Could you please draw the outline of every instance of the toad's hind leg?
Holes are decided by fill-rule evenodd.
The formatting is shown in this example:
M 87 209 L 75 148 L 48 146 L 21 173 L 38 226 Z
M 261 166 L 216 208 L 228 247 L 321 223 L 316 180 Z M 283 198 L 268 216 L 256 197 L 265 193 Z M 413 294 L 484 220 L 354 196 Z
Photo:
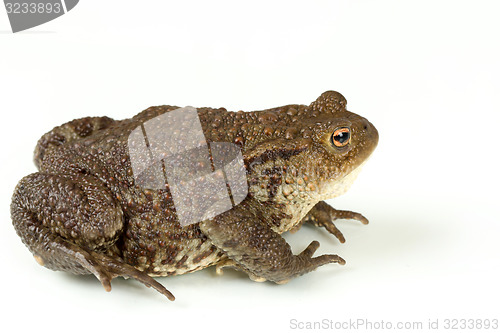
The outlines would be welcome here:
M 67 177 L 41 173 L 34 173 L 22 179 L 17 186 L 12 199 L 11 214 L 14 227 L 24 243 L 33 254 L 37 262 L 50 269 L 66 271 L 76 274 L 94 274 L 101 282 L 107 291 L 111 290 L 110 280 L 118 276 L 131 277 L 156 290 L 173 300 L 173 295 L 160 284 L 146 274 L 125 263 L 119 256 L 118 251 L 114 245 L 123 230 L 123 214 L 108 189 L 92 176 L 84 175 Z
M 113 125 L 116 121 L 108 117 L 86 117 L 84 118 L 76 119 L 56 127 L 41 137 L 38 142 L 34 154 L 34 159 L 35 165 L 39 168 L 44 157 L 49 150 L 69 142 L 86 137 L 99 131 L 107 128 Z

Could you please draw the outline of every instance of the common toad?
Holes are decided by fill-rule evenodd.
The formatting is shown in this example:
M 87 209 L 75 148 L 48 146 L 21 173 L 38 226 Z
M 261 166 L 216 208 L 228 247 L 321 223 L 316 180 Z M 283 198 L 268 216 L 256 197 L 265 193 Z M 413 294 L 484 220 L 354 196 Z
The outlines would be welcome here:
M 325 228 L 343 243 L 345 239 L 332 221 L 341 218 L 369 222 L 361 214 L 333 209 L 323 201 L 338 196 L 346 191 L 378 143 L 378 132 L 368 120 L 346 110 L 346 100 L 339 92 L 327 91 L 309 105 L 290 105 L 254 112 L 230 112 L 224 109 L 198 108 L 198 115 L 207 142 L 231 142 L 241 148 L 248 185 L 248 195 L 239 205 L 210 219 L 182 227 L 177 218 L 169 189 L 145 189 L 135 183 L 127 143 L 130 132 L 148 120 L 178 108 L 174 106 L 158 106 L 149 108 L 130 119 L 117 121 L 107 117 L 89 117 L 74 120 L 55 128 L 40 139 L 35 150 L 34 161 L 39 171 L 23 178 L 16 187 L 11 204 L 11 215 L 15 229 L 38 263 L 50 269 L 80 274 L 95 274 L 107 291 L 111 290 L 111 279 L 121 276 L 134 278 L 173 300 L 174 296 L 152 277 L 183 274 L 215 265 L 218 273 L 226 265 L 245 272 L 254 280 L 282 283 L 329 263 L 345 264 L 344 260 L 336 255 L 312 256 L 320 244 L 315 240 L 297 256 L 293 254 L 289 245 L 281 236 L 285 231 L 297 231 L 304 222 Z

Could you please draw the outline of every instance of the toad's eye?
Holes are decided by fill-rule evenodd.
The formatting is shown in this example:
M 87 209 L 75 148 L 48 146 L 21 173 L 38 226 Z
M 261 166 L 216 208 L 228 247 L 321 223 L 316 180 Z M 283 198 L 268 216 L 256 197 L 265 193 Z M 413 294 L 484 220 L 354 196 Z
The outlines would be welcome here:
M 334 146 L 339 147 L 343 147 L 350 143 L 350 129 L 347 127 L 340 127 L 342 128 L 337 128 L 334 132 L 331 137 L 331 141 Z

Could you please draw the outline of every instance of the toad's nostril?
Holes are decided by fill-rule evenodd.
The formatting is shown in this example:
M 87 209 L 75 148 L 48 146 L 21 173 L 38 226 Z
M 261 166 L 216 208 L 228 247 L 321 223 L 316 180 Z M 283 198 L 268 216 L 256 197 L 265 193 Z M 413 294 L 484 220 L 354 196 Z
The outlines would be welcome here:
M 363 132 L 366 132 L 368 128 L 368 122 L 365 120 L 363 120 L 361 125 L 362 125 Z
M 362 119 L 363 131 L 366 132 L 370 126 L 370 124 L 368 120 L 364 118 Z

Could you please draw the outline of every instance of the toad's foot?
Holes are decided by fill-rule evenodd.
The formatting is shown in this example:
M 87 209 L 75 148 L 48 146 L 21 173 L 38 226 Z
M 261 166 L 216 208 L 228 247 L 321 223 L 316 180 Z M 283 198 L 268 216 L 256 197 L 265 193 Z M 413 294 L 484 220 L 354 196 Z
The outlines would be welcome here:
M 301 261 L 307 261 L 317 267 L 330 263 L 337 263 L 341 265 L 345 265 L 345 260 L 337 255 L 325 255 L 315 258 L 311 258 L 320 245 L 318 241 L 314 241 L 309 244 L 309 246 L 300 253 L 297 257 Z M 250 279 L 256 282 L 264 282 L 268 280 L 263 277 L 259 276 L 247 271 L 231 259 L 227 259 L 220 262 L 216 265 L 216 274 L 221 275 L 223 274 L 223 269 L 227 267 L 231 267 L 238 270 L 246 271 Z M 278 284 L 284 284 L 288 283 L 291 279 L 285 279 L 275 282 Z
M 323 255 L 314 258 L 312 257 L 321 244 L 317 241 L 314 241 L 309 244 L 307 248 L 302 251 L 297 257 L 311 265 L 315 268 L 331 263 L 337 263 L 340 265 L 345 265 L 346 261 L 338 255 Z M 291 279 L 284 279 L 276 282 L 278 284 L 284 284 L 288 283 Z
M 93 252 L 89 252 L 76 245 L 60 239 L 55 239 L 51 242 L 52 257 L 48 257 L 43 255 L 34 255 L 35 260 L 41 265 L 52 269 L 56 259 L 62 265 L 72 266 L 73 270 L 83 274 L 87 271 L 91 273 L 97 277 L 107 292 L 111 292 L 111 281 L 115 278 L 121 276 L 128 278 L 132 278 L 144 284 L 145 286 L 153 288 L 165 296 L 171 301 L 175 300 L 174 295 L 161 284 L 145 273 L 138 270 L 132 266 L 123 262 L 120 258 L 114 258 L 105 254 Z
M 175 299 L 174 295 L 161 284 L 145 273 L 138 270 L 132 266 L 114 258 L 101 254 L 92 254 L 96 261 L 87 263 L 91 266 L 86 266 L 100 281 L 107 292 L 111 291 L 111 280 L 116 277 L 121 276 L 128 278 L 132 278 L 142 283 L 147 287 L 151 287 L 153 288 L 168 298 L 169 300 L 174 301 Z
M 348 219 L 357 220 L 364 224 L 369 224 L 368 219 L 361 214 L 355 212 L 343 210 L 339 210 L 335 209 L 322 200 L 311 209 L 311 210 L 296 227 L 291 230 L 292 233 L 297 231 L 303 223 L 307 222 L 319 227 L 323 227 L 329 232 L 335 236 L 341 243 L 345 243 L 345 239 L 343 235 L 340 230 L 336 227 L 333 221 L 339 219 Z
M 229 259 L 224 259 L 216 264 L 216 268 L 215 268 L 217 276 L 218 275 L 223 275 L 223 269 L 227 267 L 233 267 L 235 266 L 235 262 L 233 260 Z

